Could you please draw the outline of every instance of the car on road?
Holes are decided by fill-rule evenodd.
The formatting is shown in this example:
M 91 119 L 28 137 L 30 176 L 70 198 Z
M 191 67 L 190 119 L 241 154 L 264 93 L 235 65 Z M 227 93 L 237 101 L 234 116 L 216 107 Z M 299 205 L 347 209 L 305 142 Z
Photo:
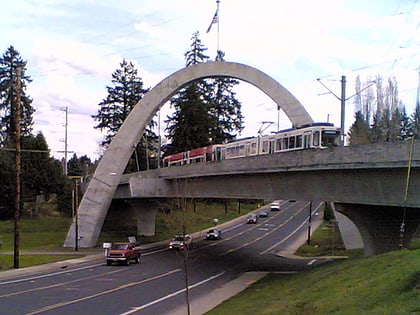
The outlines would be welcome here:
M 129 265 L 131 261 L 138 263 L 140 262 L 141 252 L 139 245 L 131 242 L 121 242 L 112 244 L 110 248 L 106 252 L 106 262 L 109 267 L 113 262 L 122 263 L 126 265 Z
M 264 218 L 268 217 L 268 212 L 266 211 L 260 211 L 258 215 L 260 218 Z
M 247 218 L 247 219 L 246 223 L 249 224 L 256 224 L 258 220 L 257 215 L 255 214 L 249 214 Z
M 270 206 L 270 210 L 273 211 L 280 211 L 280 203 L 278 202 L 272 202 Z
M 206 234 L 206 240 L 218 240 L 222 238 L 222 231 L 219 229 L 210 229 Z
M 168 246 L 169 249 L 177 250 L 181 250 L 188 249 L 191 244 L 191 236 L 189 235 L 176 235 L 170 242 Z

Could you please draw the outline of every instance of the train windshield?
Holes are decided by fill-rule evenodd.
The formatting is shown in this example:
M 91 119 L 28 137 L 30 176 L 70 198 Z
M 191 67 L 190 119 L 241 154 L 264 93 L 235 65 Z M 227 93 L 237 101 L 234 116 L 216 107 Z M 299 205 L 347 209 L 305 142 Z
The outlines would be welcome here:
M 340 132 L 336 130 L 323 130 L 322 133 L 322 146 L 326 147 L 335 146 L 339 146 L 340 140 Z

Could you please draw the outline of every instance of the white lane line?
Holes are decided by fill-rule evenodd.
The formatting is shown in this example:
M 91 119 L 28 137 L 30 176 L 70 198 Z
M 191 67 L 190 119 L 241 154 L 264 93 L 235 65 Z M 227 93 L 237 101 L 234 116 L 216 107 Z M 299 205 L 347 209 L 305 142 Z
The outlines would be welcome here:
M 151 306 L 173 297 L 180 294 L 185 292 L 186 290 L 187 289 L 183 289 L 176 291 L 156 300 L 150 302 L 141 306 L 133 307 L 132 306 L 132 310 L 119 314 L 120 315 L 128 315 L 144 309 Z M 206 283 L 211 281 L 221 276 L 226 272 L 224 271 L 211 277 L 203 280 L 190 286 L 187 287 L 190 289 L 192 289 Z
M 134 282 L 129 283 L 104 291 L 80 298 L 68 301 L 61 302 L 54 304 L 45 306 L 44 307 L 25 314 L 28 315 L 33 315 L 38 314 L 69 305 L 82 302 L 91 299 L 125 289 L 145 283 L 153 281 L 170 275 L 174 273 L 182 271 L 182 269 L 175 269 L 149 278 Z
M 74 272 L 99 266 L 104 265 L 104 263 L 99 263 L 101 264 L 88 265 L 90 266 L 76 268 L 74 269 L 67 269 L 62 271 L 36 276 L 25 278 L 13 280 L 8 281 L 0 282 L 0 285 L 3 285 L 17 283 L 28 281 L 30 281 L 43 278 L 51 277 L 57 275 Z
M 301 225 L 300 225 L 285 238 L 275 244 L 266 250 L 262 252 L 259 253 L 259 255 L 263 255 L 272 250 L 273 249 L 286 241 L 295 234 L 308 222 L 309 218 L 306 218 L 302 223 Z M 313 214 L 315 214 L 318 210 L 320 208 L 321 204 L 313 211 L 312 215 Z

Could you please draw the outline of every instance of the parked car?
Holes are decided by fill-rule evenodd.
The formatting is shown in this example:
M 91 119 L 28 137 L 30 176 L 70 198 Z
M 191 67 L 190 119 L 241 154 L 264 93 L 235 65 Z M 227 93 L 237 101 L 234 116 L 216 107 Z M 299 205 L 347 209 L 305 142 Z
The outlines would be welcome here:
M 270 206 L 270 210 L 273 211 L 279 211 L 280 209 L 280 203 L 278 202 L 272 202 Z
M 178 250 L 183 250 L 189 247 L 191 243 L 191 239 L 190 235 L 184 235 L 186 236 L 181 235 L 177 235 L 170 241 L 169 246 L 168 244 L 169 249 Z
M 249 224 L 256 224 L 258 219 L 257 220 L 257 215 L 253 214 L 249 214 L 247 218 L 247 219 L 246 223 Z
M 206 234 L 206 240 L 218 240 L 222 238 L 222 231 L 218 229 L 210 229 Z
M 258 216 L 261 218 L 269 217 L 268 216 L 268 212 L 266 211 L 260 211 Z

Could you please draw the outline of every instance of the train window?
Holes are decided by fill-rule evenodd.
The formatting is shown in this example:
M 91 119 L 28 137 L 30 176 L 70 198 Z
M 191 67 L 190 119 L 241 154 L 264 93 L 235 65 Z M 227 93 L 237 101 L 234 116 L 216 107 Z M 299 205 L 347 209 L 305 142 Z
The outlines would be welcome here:
M 281 149 L 281 145 L 282 139 L 277 139 L 276 142 L 275 150 L 278 151 L 282 150 Z
M 315 131 L 313 134 L 313 145 L 317 147 L 319 146 L 320 142 L 320 133 L 319 131 Z
M 269 150 L 269 142 L 267 141 L 263 141 L 262 150 L 263 153 L 267 153 Z
M 296 148 L 302 148 L 302 135 L 298 135 L 297 137 L 296 135 Z
M 282 150 L 285 150 L 289 148 L 288 138 L 286 137 L 287 138 L 283 138 L 282 141 L 283 145 L 282 146 Z
M 251 147 L 250 154 L 256 154 L 257 152 L 257 142 L 256 144 L 255 142 L 251 144 Z
M 244 145 L 240 145 L 238 148 L 238 155 L 243 156 L 245 155 L 245 147 Z
M 294 148 L 296 147 L 295 136 L 291 136 L 290 138 L 289 136 L 289 148 Z

